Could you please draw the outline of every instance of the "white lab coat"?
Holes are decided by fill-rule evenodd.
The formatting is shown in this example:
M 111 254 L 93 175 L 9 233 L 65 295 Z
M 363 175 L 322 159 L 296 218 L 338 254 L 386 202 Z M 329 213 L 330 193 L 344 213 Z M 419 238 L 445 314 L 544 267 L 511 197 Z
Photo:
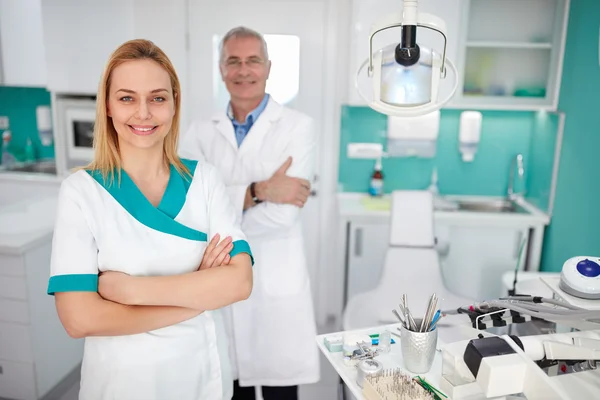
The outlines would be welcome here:
M 300 219 L 301 209 L 295 206 L 270 203 L 261 203 L 243 212 L 245 193 L 250 183 L 268 179 L 290 155 L 293 159 L 287 175 L 311 180 L 314 173 L 316 150 L 316 138 L 311 117 L 283 106 L 270 99 L 265 109 L 256 121 L 238 149 L 232 123 L 225 112 L 216 114 L 209 120 L 200 120 L 193 123 L 181 139 L 180 154 L 184 157 L 205 160 L 218 167 L 238 215 L 242 220 L 242 229 L 251 247 L 255 262 L 253 291 L 249 299 L 228 307 L 226 321 L 230 321 L 230 351 L 234 373 L 242 386 L 288 386 L 318 382 L 320 375 L 317 347 L 315 343 L 316 327 Z
M 126 175 L 121 176 L 121 185 L 108 187 L 81 169 L 63 181 L 60 192 L 57 220 L 54 235 L 48 292 L 96 291 L 99 271 L 114 270 L 137 276 L 180 274 L 195 271 L 199 266 L 209 238 L 216 234 L 231 235 L 234 241 L 234 252 L 249 252 L 245 238 L 236 219 L 224 186 L 215 168 L 207 164 L 186 162 L 194 176 L 191 182 L 183 178 L 172 167 L 170 180 L 160 205 L 154 208 Z M 80 400 L 167 400 L 222 400 L 231 398 L 233 389 L 226 330 L 221 310 L 205 312 L 186 321 L 149 332 L 132 335 L 86 337 L 81 376 Z

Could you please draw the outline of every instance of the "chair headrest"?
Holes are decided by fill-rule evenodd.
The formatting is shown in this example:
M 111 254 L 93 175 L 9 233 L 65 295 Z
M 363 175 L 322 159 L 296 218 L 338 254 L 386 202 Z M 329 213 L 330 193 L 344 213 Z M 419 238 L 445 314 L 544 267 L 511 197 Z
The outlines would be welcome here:
M 392 192 L 390 245 L 402 247 L 434 247 L 433 220 L 434 215 L 433 204 L 433 197 L 430 191 L 412 191 L 402 190 Z

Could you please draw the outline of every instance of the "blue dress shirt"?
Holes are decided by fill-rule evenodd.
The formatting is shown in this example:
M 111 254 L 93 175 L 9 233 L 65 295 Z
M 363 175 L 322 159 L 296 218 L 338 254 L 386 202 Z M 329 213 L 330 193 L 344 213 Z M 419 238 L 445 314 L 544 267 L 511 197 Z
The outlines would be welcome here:
M 258 107 L 256 108 L 247 115 L 244 123 L 240 123 L 234 118 L 232 109 L 230 104 L 228 105 L 227 114 L 233 125 L 236 139 L 238 146 L 239 147 L 244 139 L 247 135 L 251 128 L 254 123 L 267 106 L 269 98 L 269 94 L 265 94 L 265 95 Z

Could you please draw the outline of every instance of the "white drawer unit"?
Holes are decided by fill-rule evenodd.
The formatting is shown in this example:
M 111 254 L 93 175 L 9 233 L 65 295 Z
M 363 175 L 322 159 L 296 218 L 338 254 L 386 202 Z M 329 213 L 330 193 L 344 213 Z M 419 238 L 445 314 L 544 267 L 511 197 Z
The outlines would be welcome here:
M 17 324 L 5 322 L 0 322 L 0 357 L 9 361 L 28 362 L 33 362 L 33 356 L 30 329 L 28 325 Z
M 27 295 L 26 282 L 24 278 L 18 277 L 0 276 L 0 296 L 8 299 L 23 300 L 27 300 Z
M 6 299 L 0 298 L 0 322 L 14 323 L 28 325 L 30 320 L 29 317 L 28 305 L 26 301 L 18 300 Z
M 36 400 L 52 398 L 60 398 L 73 379 L 73 372 L 79 367 L 83 354 L 83 342 L 68 337 L 57 315 L 54 298 L 46 293 L 50 268 L 52 234 L 49 234 L 40 239 L 40 235 L 33 235 L 35 239 L 21 246 L 4 245 L 0 247 L 0 400 Z
M 0 253 L 0 276 L 12 276 L 12 277 L 25 275 L 25 270 L 24 261 L 23 257 L 16 255 L 8 254 L 4 254 Z M 0 296 L 4 296 L 1 293 Z
M 2 398 L 12 399 L 27 400 L 37 399 L 35 384 L 34 363 L 24 363 L 4 360 L 0 358 L 0 388 Z

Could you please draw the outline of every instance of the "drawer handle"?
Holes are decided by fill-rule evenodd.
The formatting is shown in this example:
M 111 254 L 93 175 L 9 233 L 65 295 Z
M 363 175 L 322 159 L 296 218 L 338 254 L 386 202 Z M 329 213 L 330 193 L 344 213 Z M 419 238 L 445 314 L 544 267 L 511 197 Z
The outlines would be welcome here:
M 362 254 L 362 235 L 363 231 L 362 228 L 357 228 L 355 232 L 355 252 L 354 250 L 355 256 L 360 257 Z

